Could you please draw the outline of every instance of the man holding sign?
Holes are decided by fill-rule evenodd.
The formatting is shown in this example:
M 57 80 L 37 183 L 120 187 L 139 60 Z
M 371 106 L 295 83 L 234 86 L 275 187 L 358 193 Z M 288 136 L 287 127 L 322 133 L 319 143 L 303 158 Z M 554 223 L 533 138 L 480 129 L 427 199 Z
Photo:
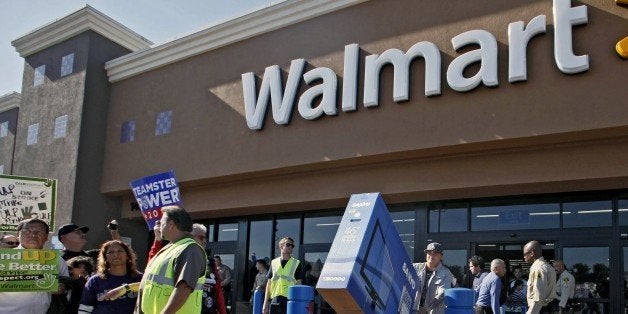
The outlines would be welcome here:
M 0 307 L 4 313 L 21 314 L 33 314 L 46 313 L 51 303 L 51 292 L 45 291 L 28 291 L 24 292 L 0 292 Z M 22 221 L 17 228 L 20 245 L 13 250 L 24 249 L 42 250 L 48 238 L 49 230 L 49 225 L 41 219 L 33 218 Z M 52 265 L 38 264 L 34 262 L 29 264 L 22 264 L 12 263 L 16 269 L 15 273 L 25 269 L 41 268 L 44 269 L 57 267 L 58 275 L 65 276 L 69 276 L 67 264 L 61 258 L 57 251 L 56 253 L 57 264 Z M 33 279 L 33 281 L 49 281 L 54 282 L 55 278 L 49 278 L 54 275 L 45 272 L 42 279 Z M 38 255 L 44 256 L 52 251 L 40 251 Z M 19 250 L 19 254 L 11 254 L 12 256 L 21 255 L 26 255 L 24 250 Z M 11 271 L 10 267 L 7 271 Z

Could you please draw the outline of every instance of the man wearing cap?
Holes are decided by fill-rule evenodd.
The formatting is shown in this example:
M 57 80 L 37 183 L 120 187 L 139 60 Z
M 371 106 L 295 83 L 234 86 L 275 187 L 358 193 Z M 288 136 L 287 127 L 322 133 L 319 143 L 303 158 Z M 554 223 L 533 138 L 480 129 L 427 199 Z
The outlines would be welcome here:
M 77 256 L 89 256 L 83 249 L 87 242 L 86 238 L 86 234 L 90 229 L 87 227 L 80 227 L 74 224 L 67 224 L 58 229 L 58 235 L 59 241 L 63 244 L 65 248 L 62 252 L 62 257 L 65 261 Z
M 445 312 L 444 295 L 444 290 L 452 287 L 453 274 L 442 264 L 443 252 L 442 247 L 440 243 L 433 242 L 428 245 L 425 250 L 426 256 L 426 263 L 412 263 L 420 280 L 417 293 L 415 297 L 415 310 L 419 313 L 441 314 Z

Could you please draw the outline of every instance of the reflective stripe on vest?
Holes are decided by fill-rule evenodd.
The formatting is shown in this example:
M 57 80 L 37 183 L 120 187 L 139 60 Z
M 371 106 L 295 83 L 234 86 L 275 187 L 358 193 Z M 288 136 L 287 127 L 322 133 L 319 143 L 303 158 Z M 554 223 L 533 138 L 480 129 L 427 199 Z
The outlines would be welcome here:
M 149 263 L 143 280 L 141 302 L 141 306 L 142 312 L 147 314 L 158 313 L 165 307 L 174 289 L 174 261 L 189 245 L 198 245 L 192 238 L 184 238 L 163 248 Z M 202 287 L 206 277 L 203 275 L 195 282 L 194 290 L 177 313 L 200 313 L 202 302 Z
M 291 286 L 296 284 L 295 274 L 300 261 L 292 257 L 288 261 L 285 266 L 286 267 L 281 267 L 281 256 L 271 261 L 271 267 L 273 276 L 270 281 L 270 297 L 273 298 L 279 296 L 288 297 L 288 288 Z

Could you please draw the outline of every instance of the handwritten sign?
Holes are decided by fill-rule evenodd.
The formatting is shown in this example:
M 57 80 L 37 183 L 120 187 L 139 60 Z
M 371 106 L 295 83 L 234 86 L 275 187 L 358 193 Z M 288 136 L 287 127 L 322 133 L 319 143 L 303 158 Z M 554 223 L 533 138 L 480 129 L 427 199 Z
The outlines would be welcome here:
M 58 277 L 60 270 L 60 253 L 56 250 L 7 249 L 0 249 L 0 292 L 37 291 L 47 291 L 54 292 L 58 291 Z
M 162 218 L 161 208 L 170 205 L 181 205 L 182 203 L 176 178 L 173 170 L 163 173 L 157 174 L 133 181 L 130 184 L 137 202 L 150 230 L 154 229 L 155 222 Z
M 56 193 L 57 181 L 53 179 L 0 175 L 0 231 L 15 231 L 20 222 L 26 219 L 33 218 L 38 218 L 43 220 L 49 224 L 51 230 L 54 230 L 54 216 L 56 204 Z

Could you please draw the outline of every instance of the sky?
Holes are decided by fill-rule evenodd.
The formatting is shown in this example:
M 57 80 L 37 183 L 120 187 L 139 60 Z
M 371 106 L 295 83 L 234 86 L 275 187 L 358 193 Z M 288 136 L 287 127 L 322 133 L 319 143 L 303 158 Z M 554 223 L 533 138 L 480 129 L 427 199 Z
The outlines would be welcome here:
M 24 59 L 20 57 L 10 42 L 42 26 L 67 15 L 82 8 L 87 4 L 127 27 L 156 44 L 164 43 L 205 28 L 280 2 L 285 0 L 81 0 L 0 0 L 0 96 L 15 92 L 21 93 Z

